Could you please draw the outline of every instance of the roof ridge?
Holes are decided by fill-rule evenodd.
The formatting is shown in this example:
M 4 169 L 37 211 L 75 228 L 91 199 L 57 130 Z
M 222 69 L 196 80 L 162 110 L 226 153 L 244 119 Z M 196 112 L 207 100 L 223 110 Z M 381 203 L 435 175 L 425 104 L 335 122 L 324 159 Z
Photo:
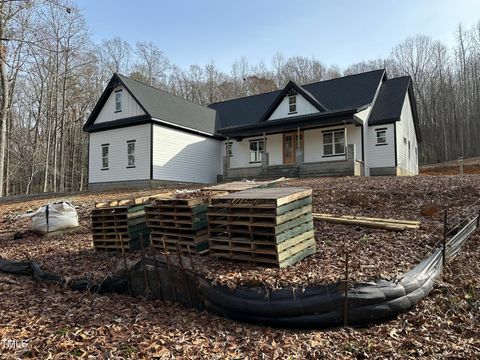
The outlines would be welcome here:
M 283 89 L 276 89 L 278 90 L 274 90 L 257 94 L 255 94 L 244 96 L 239 97 L 226 100 L 214 102 L 209 104 L 209 106 L 215 104 L 227 102 L 237 100 L 253 97 L 266 94 L 270 94 L 272 93 L 281 91 Z
M 133 81 L 137 83 L 151 88 L 155 90 L 174 97 L 178 98 L 182 100 L 201 107 L 207 109 L 211 111 L 215 111 L 216 110 L 210 108 L 207 106 L 202 105 L 186 99 L 178 95 L 173 94 L 165 90 L 157 88 L 157 87 L 147 84 L 122 74 L 117 73 L 118 76 L 121 76 L 131 81 Z

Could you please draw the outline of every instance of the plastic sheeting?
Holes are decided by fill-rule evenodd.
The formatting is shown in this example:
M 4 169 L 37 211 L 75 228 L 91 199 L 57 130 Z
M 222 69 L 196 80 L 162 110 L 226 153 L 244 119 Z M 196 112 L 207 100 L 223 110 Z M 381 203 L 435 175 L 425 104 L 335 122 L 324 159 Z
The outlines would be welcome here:
M 62 201 L 60 202 L 50 203 L 41 207 L 36 212 L 24 214 L 24 216 L 32 218 L 32 230 L 43 234 L 75 227 L 79 226 L 78 215 L 73 205 L 67 201 Z

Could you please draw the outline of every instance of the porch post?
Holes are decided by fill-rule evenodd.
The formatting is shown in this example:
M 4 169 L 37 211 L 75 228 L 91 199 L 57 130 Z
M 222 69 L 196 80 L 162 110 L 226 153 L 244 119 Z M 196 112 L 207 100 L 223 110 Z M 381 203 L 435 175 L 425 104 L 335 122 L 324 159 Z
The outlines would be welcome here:
M 263 133 L 263 138 L 264 150 L 262 156 L 262 167 L 264 167 L 268 166 L 269 162 L 269 154 L 266 147 L 267 146 L 266 139 L 266 135 L 264 131 Z
M 296 137 L 297 137 L 295 153 L 296 157 L 296 164 L 299 165 L 303 164 L 304 160 L 304 152 L 302 148 L 301 149 L 301 144 L 300 127 L 297 127 L 297 133 Z
M 223 164 L 224 166 L 224 175 L 227 169 L 228 170 L 230 167 L 230 143 L 228 135 L 227 137 L 225 149 L 225 155 Z

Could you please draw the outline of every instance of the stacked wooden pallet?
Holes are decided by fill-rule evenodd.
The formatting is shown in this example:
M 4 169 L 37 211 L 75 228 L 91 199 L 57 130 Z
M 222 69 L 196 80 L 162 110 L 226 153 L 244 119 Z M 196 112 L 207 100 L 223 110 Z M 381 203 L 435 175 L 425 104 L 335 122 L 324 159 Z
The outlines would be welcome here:
M 297 188 L 266 188 L 247 190 L 233 193 L 212 199 L 208 212 L 208 223 L 210 255 L 217 257 L 267 264 L 273 264 L 283 268 L 294 264 L 316 251 L 313 226 L 311 189 Z
M 151 230 L 151 245 L 161 250 L 165 250 L 176 252 L 178 247 L 181 252 L 185 252 L 198 253 L 202 254 L 208 252 L 207 210 L 207 198 L 201 197 L 186 199 L 173 198 L 156 199 L 150 205 L 146 207 L 146 217 L 148 226 Z
M 92 211 L 91 217 L 92 225 L 93 242 L 95 249 L 107 251 L 140 250 L 142 245 L 140 241 L 142 238 L 144 246 L 148 246 L 149 234 L 150 233 L 145 220 L 145 204 L 115 206 L 106 205 L 97 207 Z

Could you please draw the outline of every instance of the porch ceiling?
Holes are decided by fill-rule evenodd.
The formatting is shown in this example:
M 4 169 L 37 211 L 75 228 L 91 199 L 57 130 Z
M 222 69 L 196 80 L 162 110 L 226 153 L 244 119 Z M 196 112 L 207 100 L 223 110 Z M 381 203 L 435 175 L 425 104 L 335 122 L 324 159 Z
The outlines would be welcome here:
M 298 127 L 302 130 L 329 126 L 341 124 L 353 124 L 360 125 L 362 124 L 361 120 L 355 118 L 354 115 L 363 109 L 356 108 L 338 112 L 330 113 L 318 113 L 307 115 L 293 117 L 285 119 L 271 120 L 252 125 L 235 127 L 230 127 L 216 130 L 218 133 L 224 136 L 234 138 L 241 138 L 260 135 L 264 133 L 266 134 L 279 133 L 297 130 Z

